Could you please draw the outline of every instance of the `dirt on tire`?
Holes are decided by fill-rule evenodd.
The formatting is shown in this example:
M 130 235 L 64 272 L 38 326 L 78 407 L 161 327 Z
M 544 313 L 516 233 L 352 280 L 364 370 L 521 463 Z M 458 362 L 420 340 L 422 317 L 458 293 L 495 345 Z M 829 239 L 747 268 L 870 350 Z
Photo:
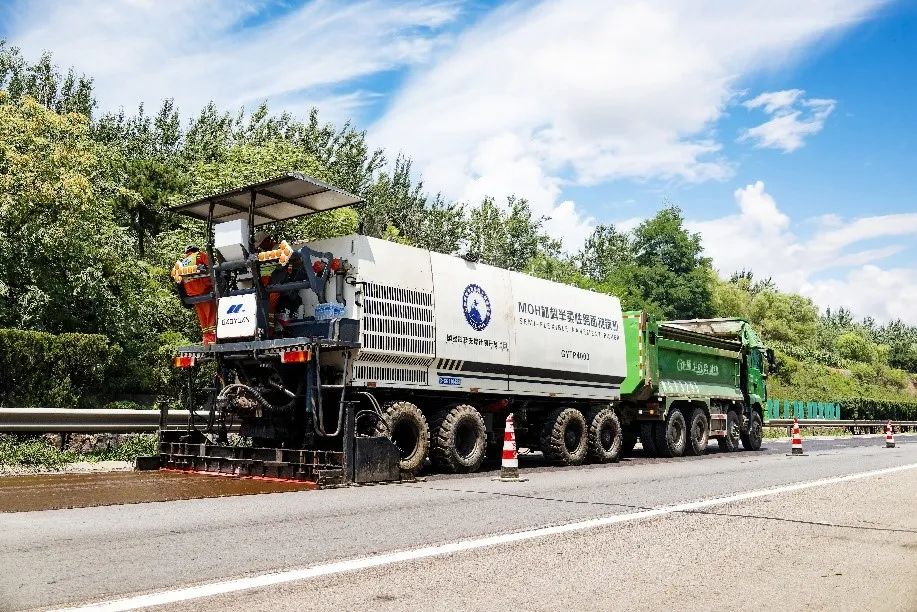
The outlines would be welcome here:
M 434 465 L 437 469 L 454 473 L 469 473 L 477 471 L 484 459 L 486 450 L 486 431 L 483 418 L 477 409 L 467 404 L 459 404 L 446 409 L 437 414 L 432 427 L 432 449 L 430 455 Z
M 727 412 L 726 427 L 726 437 L 717 439 L 719 447 L 722 452 L 734 452 L 740 450 L 740 417 L 738 413 L 732 409 Z
M 431 436 L 427 421 L 423 414 L 415 404 L 405 401 L 398 401 L 385 404 L 383 408 L 386 424 L 380 423 L 376 425 L 376 435 L 389 436 L 399 451 L 401 457 L 399 465 L 402 472 L 416 474 L 422 467 L 430 449 Z
M 657 423 L 655 430 L 655 440 L 658 456 L 668 458 L 675 457 L 679 457 L 684 454 L 687 438 L 687 428 L 684 415 L 680 410 L 672 409 L 666 418 L 664 423 Z
M 741 434 L 741 439 L 742 447 L 746 450 L 755 451 L 759 451 L 762 445 L 763 433 L 762 429 L 763 425 L 760 415 L 756 411 L 752 411 L 751 418 L 749 424 L 748 431 Z
M 586 419 L 582 412 L 574 408 L 558 408 L 547 415 L 543 425 L 541 436 L 541 449 L 546 459 L 552 463 L 560 465 L 581 465 L 585 459 L 588 448 L 588 432 Z
M 622 453 L 623 439 L 622 429 L 618 418 L 612 408 L 593 409 L 587 417 L 588 433 L 588 458 L 597 463 L 607 463 L 619 461 Z
M 692 410 L 687 421 L 687 440 L 685 448 L 685 455 L 697 456 L 702 455 L 706 452 L 709 436 L 709 426 L 707 417 L 703 408 L 697 407 Z

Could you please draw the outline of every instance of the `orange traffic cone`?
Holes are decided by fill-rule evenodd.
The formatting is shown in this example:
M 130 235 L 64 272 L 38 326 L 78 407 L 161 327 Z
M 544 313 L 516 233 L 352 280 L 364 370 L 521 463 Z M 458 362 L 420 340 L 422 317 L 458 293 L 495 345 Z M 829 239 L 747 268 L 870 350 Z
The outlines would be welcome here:
M 518 455 L 515 437 L 513 415 L 511 412 L 506 419 L 500 476 L 497 480 L 505 482 L 523 482 L 528 479 L 519 476 Z
M 794 417 L 792 433 L 792 448 L 791 453 L 787 456 L 804 456 L 805 454 L 803 450 L 802 439 L 798 422 L 798 418 Z
M 892 424 L 889 420 L 885 428 L 885 440 L 886 448 L 895 448 L 895 444 Z

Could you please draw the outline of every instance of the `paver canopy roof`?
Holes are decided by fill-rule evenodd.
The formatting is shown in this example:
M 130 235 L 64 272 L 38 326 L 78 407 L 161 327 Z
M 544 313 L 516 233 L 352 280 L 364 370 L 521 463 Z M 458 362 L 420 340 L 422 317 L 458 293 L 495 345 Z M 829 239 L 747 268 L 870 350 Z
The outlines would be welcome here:
M 206 221 L 212 203 L 214 223 L 247 218 L 254 193 L 254 225 L 257 226 L 362 203 L 362 198 L 307 176 L 297 173 L 287 173 L 276 178 L 201 198 L 172 208 L 171 211 L 197 219 Z

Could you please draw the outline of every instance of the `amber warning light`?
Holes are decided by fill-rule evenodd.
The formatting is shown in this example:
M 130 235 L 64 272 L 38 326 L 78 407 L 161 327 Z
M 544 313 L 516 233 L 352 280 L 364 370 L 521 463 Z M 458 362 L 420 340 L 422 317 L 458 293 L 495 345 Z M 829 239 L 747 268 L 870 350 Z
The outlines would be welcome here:
M 174 366 L 177 368 L 189 368 L 195 366 L 195 358 L 192 354 L 188 356 L 176 356 L 174 359 Z
M 308 350 L 300 350 L 284 351 L 280 353 L 281 363 L 301 363 L 308 362 L 311 357 L 311 351 L 307 349 Z

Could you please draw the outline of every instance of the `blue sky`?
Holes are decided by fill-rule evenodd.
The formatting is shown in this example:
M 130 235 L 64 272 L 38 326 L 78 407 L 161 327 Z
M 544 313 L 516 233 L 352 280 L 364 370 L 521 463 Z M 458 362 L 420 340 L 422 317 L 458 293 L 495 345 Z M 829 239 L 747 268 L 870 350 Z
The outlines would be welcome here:
M 0 34 L 33 58 L 46 48 L 62 63 L 95 76 L 101 112 L 173 97 L 187 116 L 211 99 L 228 110 L 269 100 L 273 108 L 304 115 L 312 104 L 335 123 L 350 119 L 378 146 L 411 155 L 428 188 L 464 202 L 513 193 L 530 199 L 535 210 L 551 217 L 546 227 L 573 251 L 598 222 L 630 227 L 657 211 L 666 199 L 681 205 L 691 228 L 703 234 L 707 251 L 724 277 L 743 267 L 773 278 L 782 289 L 806 293 L 823 306 L 845 306 L 882 320 L 900 317 L 917 324 L 917 206 L 913 134 L 917 133 L 917 2 L 871 0 L 750 0 L 740 3 L 670 0 L 507 2 L 477 0 L 245 1 L 202 0 L 164 3 L 142 0 L 115 3 L 15 1 L 0 4 Z

